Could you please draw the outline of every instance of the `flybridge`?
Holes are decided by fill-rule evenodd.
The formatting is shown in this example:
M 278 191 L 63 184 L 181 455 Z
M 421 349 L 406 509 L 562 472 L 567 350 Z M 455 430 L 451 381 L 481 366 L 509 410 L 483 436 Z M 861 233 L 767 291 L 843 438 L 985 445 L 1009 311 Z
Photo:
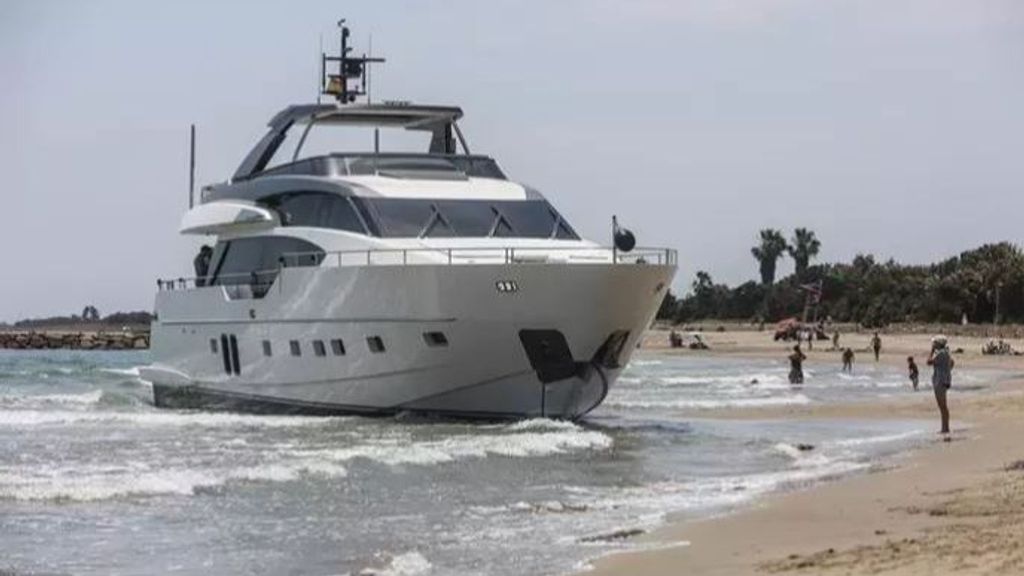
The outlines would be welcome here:
M 338 173 L 335 160 L 340 156 L 355 158 L 354 163 L 365 163 L 359 159 L 370 155 L 373 172 L 387 164 L 394 166 L 397 162 L 419 170 L 441 157 L 448 158 L 441 172 L 459 171 L 471 175 L 486 175 L 490 177 L 504 177 L 490 158 L 471 156 L 467 141 L 456 123 L 464 114 L 458 106 L 418 105 L 402 101 L 387 101 L 377 104 L 370 103 L 369 64 L 385 62 L 383 58 L 350 55 L 352 48 L 348 46 L 349 30 L 341 19 L 338 24 L 340 29 L 340 51 L 338 56 L 321 54 L 321 95 L 333 96 L 338 103 L 320 103 L 289 106 L 274 116 L 268 124 L 270 130 L 250 151 L 232 177 L 232 181 L 240 181 L 273 172 L 316 174 L 327 167 Z M 301 156 L 313 127 L 346 127 L 350 134 L 366 128 L 372 131 L 347 152 L 339 153 L 335 148 Z M 291 130 L 297 127 L 299 136 L 289 156 L 281 157 L 279 153 Z M 422 139 L 411 149 L 392 149 L 395 143 Z M 408 162 L 398 162 L 396 153 L 409 158 Z M 368 102 L 356 103 L 357 98 L 364 96 Z M 351 173 L 346 163 L 344 173 Z

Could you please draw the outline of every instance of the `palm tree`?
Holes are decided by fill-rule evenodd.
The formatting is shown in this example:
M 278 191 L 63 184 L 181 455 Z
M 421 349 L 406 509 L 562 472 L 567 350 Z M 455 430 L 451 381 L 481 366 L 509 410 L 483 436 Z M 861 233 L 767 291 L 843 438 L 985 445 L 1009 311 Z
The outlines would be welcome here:
M 790 244 L 787 248 L 788 253 L 793 259 L 795 263 L 795 271 L 797 278 L 802 278 L 808 267 L 809 261 L 817 255 L 820 249 L 821 243 L 816 237 L 814 232 L 805 228 L 796 228 Z
M 762 283 L 765 285 L 770 285 L 774 283 L 777 261 L 787 248 L 786 240 L 780 231 L 773 229 L 764 229 L 760 231 L 760 244 L 751 249 L 752 254 L 759 263 L 759 267 Z

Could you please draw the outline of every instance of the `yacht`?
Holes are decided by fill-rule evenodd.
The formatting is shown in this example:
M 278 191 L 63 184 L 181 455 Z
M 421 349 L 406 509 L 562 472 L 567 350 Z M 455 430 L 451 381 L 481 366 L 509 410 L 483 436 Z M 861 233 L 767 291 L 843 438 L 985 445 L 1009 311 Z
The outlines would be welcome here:
M 510 179 L 492 157 L 472 152 L 458 124 L 464 113 L 459 107 L 368 101 L 368 66 L 383 59 L 348 56 L 348 29 L 341 25 L 341 54 L 322 57 L 322 93 L 336 102 L 289 106 L 271 118 L 266 135 L 254 146 L 228 181 L 204 187 L 197 202 L 182 218 L 180 234 L 205 236 L 207 244 L 196 259 L 196 278 L 158 279 L 151 347 L 152 363 L 140 372 L 151 384 L 158 407 L 273 413 L 390 415 L 407 412 L 463 418 L 581 417 L 601 404 L 652 320 L 676 271 L 676 252 L 667 248 L 637 248 L 632 233 L 614 226 L 609 247 L 584 239 L 541 192 Z

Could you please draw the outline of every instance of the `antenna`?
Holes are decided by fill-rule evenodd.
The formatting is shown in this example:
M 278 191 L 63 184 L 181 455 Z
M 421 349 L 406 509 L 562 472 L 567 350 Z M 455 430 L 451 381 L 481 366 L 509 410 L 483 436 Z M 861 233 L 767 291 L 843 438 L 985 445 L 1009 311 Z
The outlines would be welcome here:
M 322 90 L 321 84 L 325 73 L 324 66 L 324 61 L 322 58 L 321 62 L 321 66 L 319 76 L 317 80 L 317 104 L 321 104 Z M 323 34 L 322 31 L 319 35 L 319 51 L 323 58 Z
M 367 67 L 366 74 L 366 84 L 367 100 L 367 104 L 372 104 L 372 82 L 371 67 Z M 372 60 L 373 54 L 373 35 L 374 34 L 370 33 L 368 42 L 369 46 L 369 55 Z
M 351 30 L 345 25 L 346 19 L 340 19 L 337 24 L 339 29 L 339 56 L 330 56 L 321 52 L 321 94 L 334 96 L 340 104 L 346 104 L 354 102 L 358 96 L 368 96 L 367 78 L 370 63 L 383 63 L 386 59 L 369 56 L 352 57 L 348 55 L 353 49 L 347 45 Z M 328 64 L 332 65 L 337 62 L 337 68 L 336 72 L 329 71 Z
M 190 127 L 190 157 L 189 180 L 189 209 L 193 208 L 194 204 L 195 171 L 196 134 L 196 128 L 194 122 Z

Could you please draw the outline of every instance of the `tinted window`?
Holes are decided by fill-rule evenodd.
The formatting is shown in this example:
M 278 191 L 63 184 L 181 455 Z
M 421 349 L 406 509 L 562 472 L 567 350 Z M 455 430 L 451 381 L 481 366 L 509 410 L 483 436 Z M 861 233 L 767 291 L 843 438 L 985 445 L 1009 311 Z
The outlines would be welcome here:
M 283 258 L 287 257 L 285 264 L 289 266 L 304 265 L 317 265 L 323 259 L 323 251 L 314 244 L 300 239 L 283 237 L 250 237 L 219 243 L 215 251 L 223 253 L 211 284 L 259 284 L 267 286 L 273 282 Z
M 469 237 L 487 237 L 492 229 L 497 215 L 490 202 L 464 201 L 441 202 L 445 216 L 460 236 Z
M 428 224 L 433 214 L 433 210 L 431 201 L 403 199 L 374 199 L 371 204 L 376 208 L 382 235 L 388 237 L 418 237 Z
M 423 333 L 424 339 L 428 346 L 435 347 L 442 347 L 448 345 L 448 341 L 444 333 L 434 331 L 436 332 L 429 332 Z
M 335 356 L 340 356 L 345 355 L 345 349 L 343 341 L 340 339 L 331 339 L 331 345 L 332 351 Z
M 284 226 L 303 226 L 336 229 L 350 231 L 362 234 L 366 233 L 361 221 L 348 198 L 331 193 L 313 192 L 295 192 L 264 198 L 261 203 L 277 211 Z
M 433 238 L 440 237 L 454 237 L 457 235 L 448 222 L 440 213 L 435 211 L 426 230 L 423 235 L 425 237 L 429 237 Z
M 556 218 L 551 208 L 546 202 L 530 201 L 526 202 L 503 202 L 500 208 L 502 213 L 508 220 L 516 236 L 535 238 L 550 238 L 554 236 L 555 230 Z
M 500 201 L 478 200 L 441 200 L 386 198 L 358 199 L 371 207 L 379 224 L 380 235 L 386 237 L 445 237 L 449 236 L 466 237 L 485 237 L 489 236 L 508 237 L 578 239 L 574 231 L 557 213 L 548 202 L 542 200 Z
M 377 336 L 373 336 L 371 337 L 367 337 L 368 346 L 371 352 L 376 353 L 383 353 L 385 350 L 385 346 L 381 337 Z

